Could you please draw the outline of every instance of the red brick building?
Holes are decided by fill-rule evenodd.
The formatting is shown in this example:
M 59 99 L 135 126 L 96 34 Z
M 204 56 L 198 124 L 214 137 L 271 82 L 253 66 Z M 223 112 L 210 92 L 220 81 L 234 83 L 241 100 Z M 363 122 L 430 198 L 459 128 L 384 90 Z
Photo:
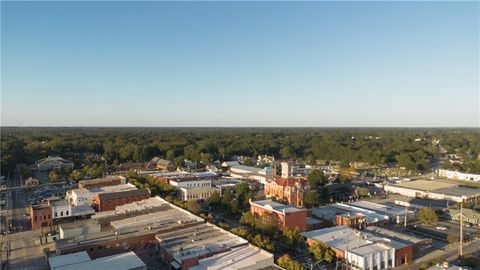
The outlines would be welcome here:
M 345 225 L 352 228 L 360 230 L 362 230 L 368 226 L 366 216 L 361 214 L 352 214 L 348 212 L 343 214 L 336 215 L 336 224 L 337 226 L 341 226 Z
M 30 207 L 30 215 L 32 230 L 35 230 L 43 228 L 49 228 L 53 225 L 52 210 L 51 206 L 47 205 L 35 205 Z
M 303 207 L 304 188 L 303 181 L 299 179 L 287 178 L 289 179 L 283 178 L 276 178 L 276 179 L 265 184 L 264 193 L 267 198 L 275 198 L 278 200 L 286 202 L 288 204 L 296 205 L 298 207 Z
M 135 190 L 130 190 L 118 192 L 106 193 L 100 193 L 96 195 L 94 201 L 95 208 L 96 212 L 103 211 L 115 210 L 115 207 L 118 206 L 150 198 L 150 192 L 145 189 L 133 189 Z
M 258 217 L 260 217 L 266 212 L 273 214 L 278 222 L 277 226 L 284 228 L 297 229 L 300 231 L 306 231 L 307 227 L 307 215 L 308 213 L 306 209 L 301 209 L 293 206 L 281 204 L 270 200 L 263 200 L 261 201 L 250 201 L 250 207 L 251 205 L 250 211 Z
M 62 255 L 72 253 L 83 251 L 86 251 L 92 259 L 108 256 L 124 252 L 127 248 L 132 251 L 144 250 L 145 246 L 151 244 L 156 244 L 157 240 L 154 232 L 148 233 L 133 232 L 115 235 L 114 232 L 106 231 L 85 235 L 78 240 L 66 239 L 61 239 L 56 241 L 56 248 L 58 253 Z
M 264 191 L 266 198 L 274 198 L 277 200 L 282 201 L 288 204 L 296 205 L 298 207 L 303 207 L 303 200 L 305 189 L 305 185 L 306 179 L 301 177 L 294 177 L 292 173 L 292 167 L 291 163 L 287 162 L 282 162 L 282 173 L 281 177 L 276 177 L 274 174 L 273 180 L 269 181 L 265 184 Z M 274 173 L 276 170 L 275 166 Z

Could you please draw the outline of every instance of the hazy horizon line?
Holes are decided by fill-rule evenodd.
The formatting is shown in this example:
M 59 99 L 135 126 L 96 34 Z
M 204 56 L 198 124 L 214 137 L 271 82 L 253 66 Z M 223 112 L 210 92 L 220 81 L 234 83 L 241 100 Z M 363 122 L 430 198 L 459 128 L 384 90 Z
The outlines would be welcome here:
M 100 125 L 96 126 L 35 126 L 6 126 L 0 125 L 0 128 L 263 128 L 267 129 L 272 128 L 296 128 L 300 129 L 305 128 L 328 128 L 332 129 L 336 128 L 343 129 L 350 129 L 348 128 L 357 129 L 380 128 L 387 128 L 400 129 L 404 128 L 409 129 L 480 129 L 480 126 L 104 126 Z

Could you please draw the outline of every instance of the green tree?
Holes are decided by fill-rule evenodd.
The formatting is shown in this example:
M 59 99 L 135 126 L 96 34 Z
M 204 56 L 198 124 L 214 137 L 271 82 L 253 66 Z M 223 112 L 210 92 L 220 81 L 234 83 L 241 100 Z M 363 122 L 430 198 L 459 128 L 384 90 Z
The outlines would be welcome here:
M 271 232 L 275 230 L 278 223 L 278 220 L 276 216 L 270 212 L 264 211 L 258 220 L 257 219 L 256 226 L 257 228 L 267 232 Z
M 258 234 L 257 233 L 253 239 L 252 238 L 252 243 L 255 245 L 268 251 L 273 251 L 274 249 L 274 248 L 269 238 L 267 237 L 262 237 L 262 235 Z
M 257 220 L 255 216 L 255 215 L 248 211 L 249 212 L 244 212 L 241 217 L 239 221 L 242 224 L 248 225 L 255 228 Z
M 70 174 L 70 178 L 76 181 L 78 181 L 82 179 L 82 175 L 81 171 L 77 170 L 73 170 Z
M 304 203 L 307 208 L 310 208 L 318 205 L 319 204 L 319 200 L 316 192 L 314 191 L 309 191 L 305 193 L 304 198 Z
M 330 191 L 327 187 L 323 187 L 320 194 L 320 199 L 323 204 L 326 204 L 330 202 Z
M 284 228 L 282 232 L 284 239 L 285 237 L 285 242 L 291 247 L 298 247 L 301 241 L 301 237 L 302 237 L 299 231 L 300 230 L 294 229 Z
M 448 244 L 449 243 L 453 245 L 457 244 L 459 243 L 459 239 L 456 235 L 452 234 L 449 234 L 447 237 Z
M 287 270 L 305 270 L 305 268 L 298 262 L 291 258 L 288 254 L 283 254 L 277 261 L 278 265 L 281 267 L 286 269 Z
M 222 198 L 220 196 L 219 192 L 215 191 L 213 193 L 208 200 L 208 202 L 209 206 L 214 207 L 218 207 L 220 206 L 222 202 Z
M 50 182 L 54 183 L 58 181 L 59 179 L 59 174 L 54 170 L 52 170 L 48 175 Z
M 250 233 L 246 228 L 242 227 L 236 227 L 231 230 L 231 232 L 243 238 L 248 239 L 250 235 Z
M 335 254 L 327 245 L 322 242 L 318 241 L 316 241 L 313 245 L 308 248 L 308 251 L 313 254 L 316 260 L 323 260 L 327 262 L 332 262 L 335 258 Z
M 425 208 L 419 211 L 419 220 L 423 222 L 425 224 L 433 224 L 439 221 L 436 213 L 434 209 L 430 208 Z
M 327 182 L 327 180 L 322 170 L 314 170 L 308 175 L 307 179 L 309 184 L 312 189 L 316 189 L 321 186 L 325 185 Z

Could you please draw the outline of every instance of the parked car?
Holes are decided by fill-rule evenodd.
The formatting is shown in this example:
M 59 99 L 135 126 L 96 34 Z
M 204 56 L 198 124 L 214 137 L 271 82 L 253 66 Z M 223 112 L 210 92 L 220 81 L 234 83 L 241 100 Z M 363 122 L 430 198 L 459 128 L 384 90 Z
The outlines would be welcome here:
M 443 231 L 449 229 L 447 227 L 443 226 L 437 226 L 436 229 L 438 230 L 442 230 Z

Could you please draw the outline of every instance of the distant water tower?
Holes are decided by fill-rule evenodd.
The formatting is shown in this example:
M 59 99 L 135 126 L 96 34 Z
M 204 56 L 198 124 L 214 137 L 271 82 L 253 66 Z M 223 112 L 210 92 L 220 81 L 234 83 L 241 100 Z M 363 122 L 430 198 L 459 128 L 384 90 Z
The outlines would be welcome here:
M 282 178 L 289 178 L 293 176 L 293 170 L 291 162 L 281 162 L 281 166 L 282 172 L 281 170 Z

